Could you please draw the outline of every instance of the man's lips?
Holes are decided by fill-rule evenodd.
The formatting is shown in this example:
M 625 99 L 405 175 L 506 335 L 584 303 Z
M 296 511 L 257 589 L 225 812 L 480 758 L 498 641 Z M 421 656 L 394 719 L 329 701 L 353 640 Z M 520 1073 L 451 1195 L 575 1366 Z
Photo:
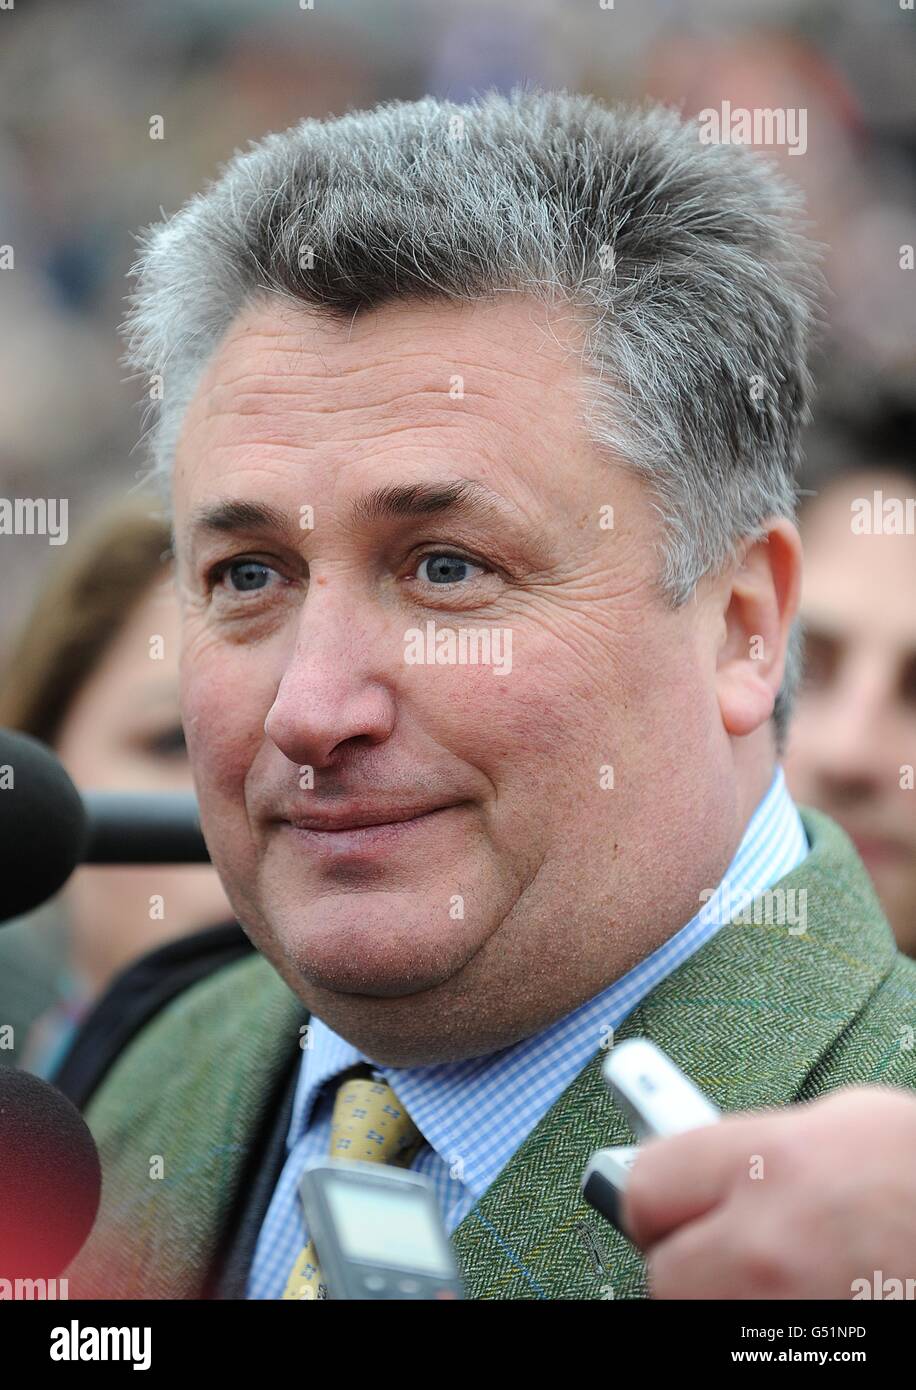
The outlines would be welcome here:
M 403 848 L 415 857 L 425 852 L 421 847 L 425 837 L 439 835 L 438 822 L 442 816 L 467 804 L 459 802 L 422 808 L 401 806 L 335 808 L 334 812 L 299 814 L 279 822 L 279 828 L 287 835 L 291 835 L 309 854 L 334 863 L 350 860 L 366 865 L 371 862 L 379 863 Z
M 336 808 L 333 812 L 298 814 L 282 818 L 283 822 L 295 829 L 329 835 L 407 823 L 429 817 L 460 804 L 456 802 L 423 807 L 411 806 L 355 806 L 348 808 Z

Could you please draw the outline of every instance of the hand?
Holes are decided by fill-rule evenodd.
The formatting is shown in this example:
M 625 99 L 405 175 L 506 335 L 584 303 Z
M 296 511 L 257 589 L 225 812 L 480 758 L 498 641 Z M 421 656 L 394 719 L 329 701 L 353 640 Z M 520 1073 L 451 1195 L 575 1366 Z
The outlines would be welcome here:
M 898 1297 L 916 1297 L 916 1097 L 908 1092 L 876 1087 L 846 1088 L 816 1101 L 771 1111 L 725 1116 L 721 1123 L 670 1138 L 648 1142 L 631 1171 L 622 1213 L 628 1234 L 646 1255 L 652 1296 L 663 1298 L 817 1298 L 888 1297 L 887 1279 L 904 1281 Z

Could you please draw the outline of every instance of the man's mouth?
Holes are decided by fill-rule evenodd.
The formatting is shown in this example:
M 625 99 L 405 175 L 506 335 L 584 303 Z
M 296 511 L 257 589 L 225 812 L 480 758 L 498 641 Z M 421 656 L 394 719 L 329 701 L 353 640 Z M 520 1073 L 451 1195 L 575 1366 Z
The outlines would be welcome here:
M 311 848 L 336 853 L 361 853 L 394 846 L 431 828 L 437 828 L 437 822 L 446 813 L 459 809 L 464 802 L 422 808 L 403 806 L 335 808 L 333 812 L 314 812 L 285 819 L 280 823 L 301 842 Z
M 333 811 L 315 812 L 287 818 L 287 823 L 295 828 L 323 833 L 332 833 L 404 823 L 446 810 L 459 803 L 421 807 L 415 806 L 353 806 L 349 808 L 337 808 Z

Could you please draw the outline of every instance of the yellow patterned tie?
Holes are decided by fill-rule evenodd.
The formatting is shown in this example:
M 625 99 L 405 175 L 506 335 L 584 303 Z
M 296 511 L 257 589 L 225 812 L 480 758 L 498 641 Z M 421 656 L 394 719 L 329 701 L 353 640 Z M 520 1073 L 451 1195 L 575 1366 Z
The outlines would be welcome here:
M 390 1164 L 399 1167 L 408 1167 L 424 1140 L 390 1086 L 384 1080 L 352 1075 L 337 1087 L 333 1112 L 329 1156 L 335 1159 L 349 1159 Z M 322 1280 L 315 1248 L 311 1239 L 294 1261 L 282 1299 L 305 1300 L 327 1298 L 327 1290 Z

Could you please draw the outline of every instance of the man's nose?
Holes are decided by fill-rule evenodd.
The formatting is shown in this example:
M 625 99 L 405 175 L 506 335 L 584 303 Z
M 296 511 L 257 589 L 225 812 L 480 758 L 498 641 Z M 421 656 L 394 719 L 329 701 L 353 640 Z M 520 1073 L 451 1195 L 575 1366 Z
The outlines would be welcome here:
M 358 739 L 370 745 L 382 742 L 390 736 L 395 722 L 394 683 L 384 669 L 387 646 L 383 623 L 372 624 L 365 613 L 348 606 L 340 595 L 312 590 L 303 604 L 293 650 L 282 674 L 276 696 L 263 726 L 266 734 L 293 764 L 312 767 L 328 766 L 339 747 Z

